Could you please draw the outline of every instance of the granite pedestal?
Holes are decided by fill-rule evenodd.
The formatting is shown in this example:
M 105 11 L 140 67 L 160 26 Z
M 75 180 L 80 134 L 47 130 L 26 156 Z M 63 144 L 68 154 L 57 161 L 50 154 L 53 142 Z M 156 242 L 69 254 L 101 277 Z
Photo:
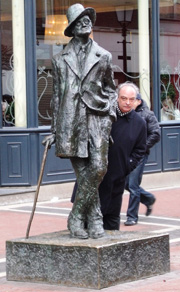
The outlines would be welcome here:
M 70 237 L 69 231 L 63 231 L 35 236 L 32 237 L 12 240 L 6 242 L 6 250 L 7 280 L 35 282 L 41 282 L 53 284 L 100 289 L 120 283 L 127 282 L 157 275 L 169 272 L 170 268 L 169 249 L 169 234 L 164 234 L 158 235 L 147 233 L 111 231 L 107 231 L 105 237 L 98 239 L 90 239 L 84 240 L 74 239 Z

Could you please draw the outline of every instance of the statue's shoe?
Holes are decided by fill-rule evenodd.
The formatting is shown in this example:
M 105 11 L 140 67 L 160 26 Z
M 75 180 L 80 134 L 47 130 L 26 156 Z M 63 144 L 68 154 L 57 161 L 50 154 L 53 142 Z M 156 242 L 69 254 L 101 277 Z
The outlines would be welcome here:
M 89 237 L 95 239 L 103 237 L 105 234 L 103 226 L 102 220 L 98 220 L 100 219 L 88 222 L 88 231 Z
M 71 212 L 70 213 L 68 219 L 68 225 L 67 225 L 69 232 L 70 230 L 71 237 L 82 239 L 87 239 L 89 237 L 87 232 L 85 231 L 84 226 L 84 221 L 81 219 L 77 217 Z

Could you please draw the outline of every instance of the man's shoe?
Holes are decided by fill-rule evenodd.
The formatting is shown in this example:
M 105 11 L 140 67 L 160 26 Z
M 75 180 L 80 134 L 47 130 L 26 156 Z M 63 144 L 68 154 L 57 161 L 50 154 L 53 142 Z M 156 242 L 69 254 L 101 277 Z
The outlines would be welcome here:
M 127 226 L 132 226 L 137 224 L 137 222 L 133 220 L 126 220 L 128 221 L 124 222 L 124 225 Z
M 151 202 L 151 204 L 147 206 L 147 210 L 145 215 L 148 216 L 152 213 L 152 207 L 156 200 L 156 198 L 154 197 Z

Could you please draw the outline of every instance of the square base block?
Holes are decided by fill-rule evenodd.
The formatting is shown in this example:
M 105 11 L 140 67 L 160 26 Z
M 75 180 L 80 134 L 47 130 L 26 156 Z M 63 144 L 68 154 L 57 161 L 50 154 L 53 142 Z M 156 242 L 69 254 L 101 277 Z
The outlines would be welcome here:
M 155 234 L 135 232 L 107 231 L 105 236 L 99 239 L 91 239 L 83 240 L 71 238 L 68 230 L 63 231 L 40 235 L 31 237 L 12 240 L 6 242 L 6 256 L 7 280 L 34 282 L 39 282 L 69 286 L 82 287 L 100 289 L 121 283 L 136 280 L 161 274 L 169 272 L 170 268 L 169 243 L 169 234 Z

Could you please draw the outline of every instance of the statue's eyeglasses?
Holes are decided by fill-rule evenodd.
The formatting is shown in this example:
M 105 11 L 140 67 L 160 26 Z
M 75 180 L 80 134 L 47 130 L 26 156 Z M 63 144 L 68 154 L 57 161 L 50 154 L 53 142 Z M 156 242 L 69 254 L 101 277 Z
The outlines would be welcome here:
M 85 17 L 84 17 L 77 21 L 75 25 L 77 26 L 75 27 L 80 27 L 84 25 L 88 25 L 92 22 L 91 21 L 87 16 Z

